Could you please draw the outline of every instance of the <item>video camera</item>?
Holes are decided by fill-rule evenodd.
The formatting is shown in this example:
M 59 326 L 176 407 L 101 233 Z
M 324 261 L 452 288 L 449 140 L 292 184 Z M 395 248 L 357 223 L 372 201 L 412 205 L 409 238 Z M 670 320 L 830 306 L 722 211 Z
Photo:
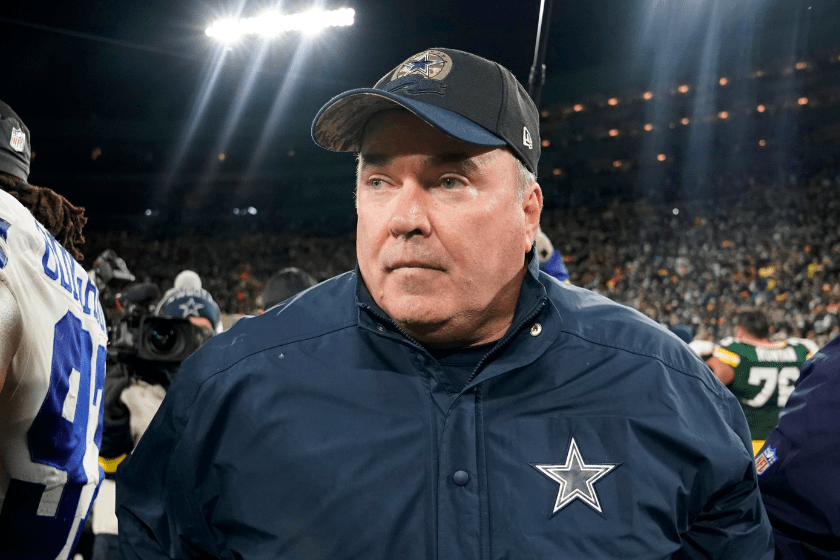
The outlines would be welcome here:
M 94 262 L 94 271 L 100 288 L 101 300 L 106 316 L 109 340 L 108 356 L 120 363 L 132 365 L 139 376 L 156 364 L 178 364 L 199 348 L 207 338 L 200 328 L 184 318 L 162 317 L 154 315 L 154 305 L 161 295 L 159 288 L 153 282 L 135 283 L 135 278 L 123 260 L 113 250 L 109 249 L 99 255 Z

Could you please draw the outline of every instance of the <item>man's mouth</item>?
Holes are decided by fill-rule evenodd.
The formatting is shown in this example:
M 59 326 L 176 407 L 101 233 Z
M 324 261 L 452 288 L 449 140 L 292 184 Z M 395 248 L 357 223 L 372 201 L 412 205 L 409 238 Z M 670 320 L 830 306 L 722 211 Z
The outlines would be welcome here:
M 400 260 L 389 264 L 385 268 L 386 271 L 390 272 L 394 270 L 407 268 L 437 270 L 444 270 L 438 264 L 425 261 L 413 260 Z

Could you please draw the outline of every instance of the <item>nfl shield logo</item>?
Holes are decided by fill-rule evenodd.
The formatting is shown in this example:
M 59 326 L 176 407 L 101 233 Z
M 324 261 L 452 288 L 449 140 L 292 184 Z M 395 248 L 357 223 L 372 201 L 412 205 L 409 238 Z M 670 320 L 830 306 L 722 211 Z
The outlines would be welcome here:
M 759 475 L 766 471 L 771 465 L 777 461 L 776 450 L 769 446 L 759 455 L 755 459 L 756 471 Z
M 24 133 L 19 128 L 13 127 L 10 140 L 10 145 L 15 151 L 20 152 L 24 151 L 26 142 L 26 138 Z

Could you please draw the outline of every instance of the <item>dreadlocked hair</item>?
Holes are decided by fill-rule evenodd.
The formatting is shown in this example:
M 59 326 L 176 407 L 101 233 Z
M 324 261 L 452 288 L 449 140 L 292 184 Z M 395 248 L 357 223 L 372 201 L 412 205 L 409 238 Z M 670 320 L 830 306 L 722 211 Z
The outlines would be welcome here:
M 81 261 L 84 256 L 79 247 L 86 241 L 81 231 L 88 220 L 84 215 L 84 208 L 74 206 L 62 196 L 51 189 L 34 186 L 11 175 L 0 172 L 0 187 L 14 197 L 32 213 L 35 219 L 47 229 L 77 261 Z

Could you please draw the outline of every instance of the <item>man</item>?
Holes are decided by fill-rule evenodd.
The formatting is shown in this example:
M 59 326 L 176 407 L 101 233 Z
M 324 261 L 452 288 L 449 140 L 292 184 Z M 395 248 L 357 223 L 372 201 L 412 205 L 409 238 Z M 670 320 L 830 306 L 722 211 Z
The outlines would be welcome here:
M 66 559 L 72 554 L 102 477 L 97 458 L 101 438 L 102 404 L 107 336 L 97 288 L 80 264 L 81 228 L 85 222 L 83 212 L 52 191 L 27 184 L 31 147 L 29 130 L 11 108 L 0 101 L 0 559 Z
M 729 337 L 722 340 L 707 363 L 718 379 L 726 385 L 739 400 L 749 424 L 753 442 L 753 449 L 756 453 L 762 446 L 766 437 L 777 424 L 779 412 L 784 406 L 800 374 L 800 367 L 812 353 L 805 344 L 783 341 L 769 342 L 769 323 L 761 310 L 739 312 L 735 318 L 735 338 Z
M 243 319 L 186 360 L 143 440 L 119 470 L 117 504 L 123 550 L 128 558 L 398 558 L 402 559 L 593 558 L 771 558 L 771 532 L 757 488 L 746 423 L 736 401 L 680 341 L 635 311 L 540 273 L 534 247 L 543 193 L 535 180 L 540 145 L 537 109 L 511 73 L 495 63 L 461 51 L 432 48 L 401 63 L 372 89 L 352 90 L 331 100 L 314 119 L 313 136 L 325 148 L 358 152 L 357 203 L 357 270 L 329 280 L 257 317 Z
M 556 250 L 547 235 L 543 232 L 541 228 L 538 228 L 537 235 L 535 240 L 536 250 L 539 262 L 539 266 L 540 270 L 563 282 L 570 282 L 570 274 L 563 261 L 563 257 L 558 250 Z
M 192 270 L 184 270 L 176 276 L 173 287 L 162 296 L 155 309 L 156 315 L 189 319 L 196 326 L 211 329 L 215 333 L 222 332 L 221 311 L 209 292 L 203 288 L 200 276 Z
M 840 473 L 840 373 L 840 336 L 837 336 L 816 353 L 803 367 L 795 388 L 779 416 L 778 426 L 771 432 L 755 460 L 761 491 L 773 529 L 776 546 L 776 558 L 781 560 L 835 559 L 840 557 L 840 489 L 836 482 Z
M 261 313 L 264 309 L 269 309 L 275 305 L 317 284 L 317 280 L 305 271 L 295 267 L 287 267 L 277 272 L 266 281 L 261 292 L 259 305 Z
M 133 304 L 148 310 L 152 301 L 160 300 L 155 307 L 155 315 L 179 321 L 188 320 L 191 325 L 177 325 L 170 346 L 162 345 L 161 361 L 147 359 L 146 354 L 141 357 L 137 351 L 143 335 L 130 337 L 136 346 L 127 352 L 122 341 L 111 339 L 111 349 L 114 353 L 108 361 L 104 395 L 103 441 L 99 460 L 106 476 L 92 510 L 93 560 L 118 560 L 122 558 L 117 537 L 118 525 L 115 513 L 115 488 L 114 475 L 119 464 L 131 451 L 144 433 L 164 398 L 167 388 L 177 373 L 181 354 L 205 342 L 215 335 L 217 326 L 221 324 L 219 308 L 209 293 L 201 287 L 201 279 L 194 271 L 184 270 L 175 277 L 174 286 L 161 297 L 156 285 L 148 283 L 134 284 L 121 290 L 121 298 L 114 307 L 126 311 L 128 317 L 117 315 L 111 317 L 112 333 L 120 332 L 119 324 L 125 326 L 133 315 L 130 308 Z M 94 263 L 97 276 L 111 278 L 116 270 L 124 279 L 134 280 L 124 261 L 108 249 Z M 156 323 L 165 328 L 159 332 L 164 335 L 170 327 L 170 323 Z M 162 358 L 177 354 L 175 361 Z

